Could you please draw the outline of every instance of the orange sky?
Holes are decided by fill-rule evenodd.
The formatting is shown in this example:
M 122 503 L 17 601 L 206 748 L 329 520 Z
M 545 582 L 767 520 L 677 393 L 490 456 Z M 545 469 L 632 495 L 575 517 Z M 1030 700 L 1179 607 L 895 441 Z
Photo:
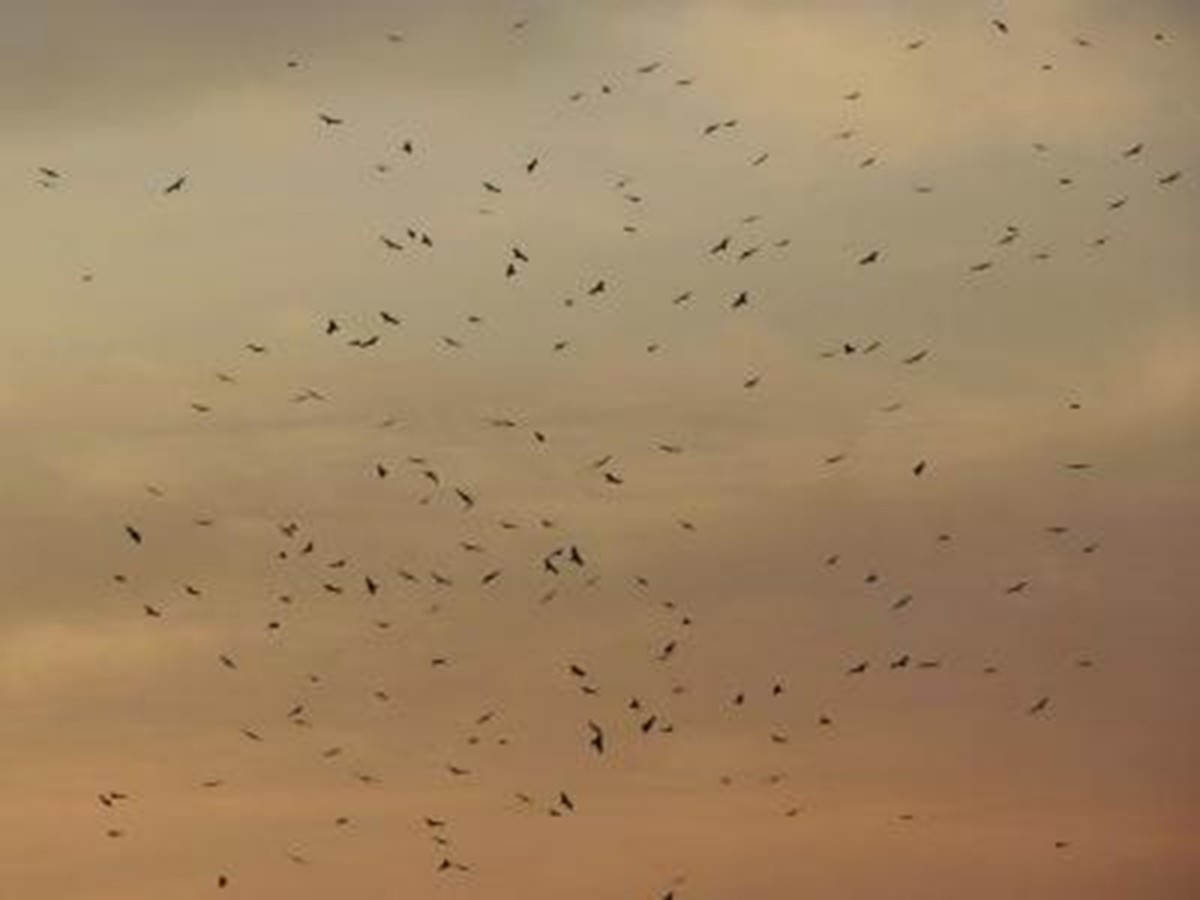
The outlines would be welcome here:
M 1196 191 L 1200 18 L 1191 2 L 714 0 L 493 3 L 68 0 L 0 3 L 2 300 L 0 383 L 4 503 L 0 504 L 0 742 L 7 760 L 0 883 L 25 900 L 188 900 L 201 897 L 642 898 L 789 900 L 793 897 L 1186 900 L 1200 890 L 1196 613 L 1200 380 Z M 589 748 L 589 721 L 604 729 L 605 753 Z

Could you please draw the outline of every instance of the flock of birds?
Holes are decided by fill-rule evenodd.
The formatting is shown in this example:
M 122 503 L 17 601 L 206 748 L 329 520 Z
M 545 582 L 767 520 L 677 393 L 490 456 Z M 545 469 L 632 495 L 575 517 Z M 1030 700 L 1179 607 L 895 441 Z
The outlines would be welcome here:
M 533 509 L 493 504 L 486 485 L 420 451 L 402 455 L 361 459 L 361 477 L 412 501 L 412 510 L 434 507 L 460 516 L 453 542 L 462 561 L 399 565 L 361 557 L 313 523 L 283 515 L 263 542 L 264 584 L 289 583 L 260 624 L 263 634 L 242 640 L 242 652 L 214 647 L 213 678 L 254 679 L 258 664 L 247 648 L 286 647 L 291 629 L 303 627 L 296 611 L 355 598 L 372 601 L 368 606 L 341 607 L 374 635 L 398 629 L 395 614 L 418 589 L 432 592 L 433 600 L 423 614 L 440 615 L 456 596 L 496 592 L 515 574 L 541 584 L 532 599 L 492 593 L 493 602 L 530 605 L 535 613 L 575 592 L 619 582 L 651 601 L 654 587 L 644 574 L 609 570 L 604 547 L 587 542 L 571 524 Z M 671 703 L 688 691 L 676 662 L 694 642 L 721 641 L 720 634 L 706 634 L 683 602 L 657 599 L 667 619 L 655 626 L 646 685 L 623 701 L 625 720 L 597 712 L 594 699 L 605 690 L 603 674 L 568 654 L 556 676 L 578 696 L 574 723 L 580 756 L 611 759 L 630 740 L 688 741 L 688 729 L 674 718 Z M 490 707 L 471 715 L 465 732 L 448 739 L 443 775 L 481 792 L 506 792 L 517 815 L 541 814 L 558 819 L 586 814 L 588 799 L 567 783 L 551 793 L 504 789 L 470 759 L 471 748 L 486 744 L 504 748 L 519 739 L 503 729 L 507 710 Z M 153 621 L 148 627 L 169 628 L 180 603 L 214 602 L 200 574 L 180 575 L 179 599 L 143 596 L 138 585 L 144 556 L 165 543 L 179 544 L 187 536 L 147 525 L 151 514 L 134 516 L 122 526 L 129 551 L 113 578 L 131 614 Z M 296 731 L 320 733 L 323 673 L 314 670 L 274 709 L 263 708 L 259 722 L 229 722 L 230 734 L 269 753 Z M 340 352 L 387 353 L 390 338 L 406 328 L 406 311 L 381 308 L 365 318 L 332 310 L 311 322 L 312 333 Z M 475 878 L 479 869 L 453 841 L 454 822 L 433 810 L 419 819 L 434 850 L 429 865 L 447 878 Z M 126 823 L 129 809 L 143 799 L 125 787 L 97 791 L 98 829 L 113 840 L 136 841 L 140 833 Z M 727 227 L 694 256 L 740 263 L 790 246 L 787 236 L 748 244 Z M 572 461 L 584 479 L 619 500 L 630 476 L 616 453 L 599 451 L 593 459 Z M 856 679 L 874 671 L 939 670 L 944 660 L 900 652 L 888 659 L 847 659 L 841 674 Z M 384 785 L 387 773 L 363 769 L 343 745 L 331 742 L 311 760 L 316 767 L 341 766 L 356 787 Z M 502 413 L 478 424 L 482 430 L 523 435 L 542 452 L 554 451 L 550 428 Z M 421 226 L 377 236 L 381 254 L 435 253 L 440 242 Z M 494 274 L 499 284 L 517 283 L 538 261 L 538 254 L 525 243 L 512 243 Z M 781 679 L 756 688 L 741 688 L 714 703 L 737 710 L 760 698 L 785 704 L 788 685 Z M 893 353 L 885 341 L 850 339 L 820 352 L 825 360 Z M 584 278 L 565 307 L 603 301 L 618 279 L 612 273 Z M 632 79 L 670 79 L 669 85 L 685 90 L 697 82 L 662 61 L 630 66 Z M 899 367 L 937 366 L 937 346 L 911 346 L 895 350 L 889 363 Z M 203 180 L 181 172 L 158 188 L 169 202 L 186 203 L 189 193 L 204 190 Z M 696 140 L 709 141 L 741 126 L 737 117 L 715 117 L 696 126 Z M 867 245 L 844 262 L 848 268 L 886 266 L 887 248 Z M 1184 179 L 1184 171 L 1170 166 L 1145 176 L 1147 190 L 1167 190 Z M 303 387 L 286 398 L 292 404 L 334 404 L 333 392 L 323 387 Z M 493 176 L 477 179 L 481 202 L 501 204 L 510 186 Z M 646 452 L 674 459 L 689 453 L 688 440 L 648 440 Z M 206 878 L 216 890 L 236 891 L 239 874 L 214 861 Z M 208 395 L 185 401 L 204 422 L 219 420 L 223 402 Z M 1014 715 L 1051 716 L 1055 698 L 1046 694 L 1029 696 Z M 757 292 L 746 287 L 726 298 L 730 313 L 752 316 Z M 617 92 L 618 80 L 566 94 L 565 103 L 575 104 Z M 71 175 L 48 164 L 35 173 L 42 188 L 69 188 Z M 312 114 L 318 129 L 352 129 L 349 116 L 320 108 Z M 529 157 L 513 178 L 536 179 L 554 160 L 550 152 Z M 320 864 L 321 846 L 279 848 L 296 865 Z M 242 352 L 268 366 L 274 347 L 271 340 L 245 339 Z M 237 391 L 245 365 L 235 362 L 215 375 L 221 391 Z M 962 261 L 963 277 L 980 277 L 999 264 L 999 255 Z M 1113 157 L 1134 165 L 1149 154 L 1147 143 L 1140 141 L 1113 149 Z M 237 790 L 228 778 L 197 774 L 196 789 L 203 792 Z M 1001 598 L 1034 591 L 1032 579 L 1016 577 L 995 589 Z M 929 479 L 938 461 L 921 457 L 907 462 L 908 478 Z M 835 709 L 818 709 L 805 714 L 811 724 L 828 732 L 836 728 Z M 983 19 L 979 29 L 1005 41 L 1015 31 L 1006 21 Z M 1022 227 L 1009 224 L 996 239 L 997 254 L 1022 239 Z M 329 823 L 330 835 L 354 827 L 353 794 L 347 795 L 348 812 Z M 846 568 L 842 552 L 827 552 L 812 562 L 818 570 Z M 626 178 L 612 185 L 632 207 L 645 198 Z M 219 532 L 221 519 L 195 511 L 189 527 Z M 915 598 L 907 591 L 887 599 L 888 614 L 901 615 Z M 796 738 L 782 725 L 763 736 L 771 745 L 786 746 Z M 751 370 L 740 381 L 745 392 L 759 389 L 769 373 Z M 439 341 L 447 351 L 470 352 L 466 338 L 445 334 Z M 381 686 L 370 690 L 370 702 L 394 704 L 397 690 Z M 1068 472 L 1086 474 L 1094 465 L 1090 460 L 1068 459 L 1058 463 Z M 459 662 L 448 654 L 424 660 L 435 673 Z M 838 451 L 813 462 L 830 468 L 847 462 L 850 454 Z M 675 307 L 687 307 L 696 294 L 688 288 L 666 299 Z M 932 41 L 922 38 L 901 43 L 899 52 L 920 53 Z M 658 887 L 656 896 L 670 900 L 683 892 L 683 882 Z M 214 701 L 243 687 L 216 680 L 212 690 Z M 754 169 L 769 165 L 772 154 L 762 150 L 743 162 Z M 504 551 L 510 533 L 528 536 L 519 554 Z M 881 582 L 880 572 L 870 569 L 853 574 L 869 588 Z M 1078 529 L 1052 522 L 1045 529 L 1054 536 L 1074 537 Z M 1088 555 L 1099 552 L 1100 542 L 1085 536 L 1074 549 Z M 397 143 L 404 158 L 424 152 L 410 137 Z M 676 527 L 688 533 L 705 527 L 703 520 L 679 518 Z M 780 815 L 792 819 L 806 812 L 799 803 L 785 803 Z M 392 416 L 365 424 L 376 429 L 396 429 L 399 421 Z M 153 503 L 169 502 L 170 488 L 152 485 Z M 562 336 L 549 349 L 555 355 L 569 351 L 573 340 Z M 1111 213 L 1124 208 L 1132 198 L 1121 196 L 1106 199 Z M 833 134 L 833 141 L 852 142 L 858 126 Z M 934 193 L 935 183 L 912 185 L 917 194 Z M 875 412 L 895 413 L 904 406 L 899 399 Z M 856 89 L 842 95 L 853 106 L 864 94 Z M 295 58 L 279 62 L 290 71 L 305 65 Z M 1080 669 L 1092 668 L 1094 660 L 1085 657 L 1072 661 Z M 936 542 L 949 545 L 956 535 L 938 532 Z M 767 779 L 781 789 L 787 776 L 782 772 Z M 1001 668 L 988 663 L 981 672 L 999 677 Z M 1151 44 L 1168 45 L 1167 35 L 1153 34 Z M 510 26 L 519 33 L 532 24 L 522 19 Z M 874 167 L 878 157 L 865 156 L 858 166 Z M 1051 257 L 1044 248 L 1031 255 L 1036 262 Z M 653 339 L 642 346 L 651 354 L 661 350 Z M 484 326 L 484 316 L 471 315 L 469 325 Z M 407 36 L 391 33 L 386 40 L 402 44 Z M 1083 403 L 1073 399 L 1063 405 L 1079 412 Z M 1088 38 L 1075 38 L 1078 48 L 1093 47 Z M 904 811 L 897 818 L 911 822 L 917 814 Z M 1047 145 L 1035 144 L 1032 153 L 1049 153 Z M 493 216 L 496 208 L 484 205 L 478 213 Z

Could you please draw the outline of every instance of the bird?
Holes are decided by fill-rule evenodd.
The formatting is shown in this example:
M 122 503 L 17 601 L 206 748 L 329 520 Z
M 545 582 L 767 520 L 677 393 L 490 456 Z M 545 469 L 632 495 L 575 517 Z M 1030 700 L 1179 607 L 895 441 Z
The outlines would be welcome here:
M 591 735 L 589 742 L 590 747 L 598 754 L 603 755 L 605 751 L 605 737 L 603 729 L 599 725 L 589 720 L 587 724 Z
M 171 194 L 180 192 L 187 182 L 189 176 L 181 175 L 169 183 L 163 190 L 163 194 Z

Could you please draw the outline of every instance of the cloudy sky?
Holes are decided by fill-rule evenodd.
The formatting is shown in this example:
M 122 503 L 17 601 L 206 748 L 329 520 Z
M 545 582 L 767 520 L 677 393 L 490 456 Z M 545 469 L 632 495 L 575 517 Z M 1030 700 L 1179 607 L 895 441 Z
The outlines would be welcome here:
M 1200 329 L 1196 149 L 1200 140 L 1200 9 L 1186 0 L 910 0 L 610 0 L 606 2 L 309 0 L 0 0 L 1 217 L 0 441 L 0 696 L 5 769 L 0 880 L 28 900 L 189 900 L 196 897 L 651 898 L 937 897 L 1185 900 L 1200 890 L 1200 733 L 1196 534 L 1200 532 Z

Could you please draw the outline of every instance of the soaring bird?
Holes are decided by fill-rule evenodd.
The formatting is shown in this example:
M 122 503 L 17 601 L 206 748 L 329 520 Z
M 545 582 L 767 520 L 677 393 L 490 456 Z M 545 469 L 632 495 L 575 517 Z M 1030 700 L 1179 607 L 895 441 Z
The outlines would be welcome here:
M 591 734 L 589 744 L 596 753 L 602 755 L 605 751 L 605 735 L 603 729 L 594 722 L 590 721 L 587 724 Z

